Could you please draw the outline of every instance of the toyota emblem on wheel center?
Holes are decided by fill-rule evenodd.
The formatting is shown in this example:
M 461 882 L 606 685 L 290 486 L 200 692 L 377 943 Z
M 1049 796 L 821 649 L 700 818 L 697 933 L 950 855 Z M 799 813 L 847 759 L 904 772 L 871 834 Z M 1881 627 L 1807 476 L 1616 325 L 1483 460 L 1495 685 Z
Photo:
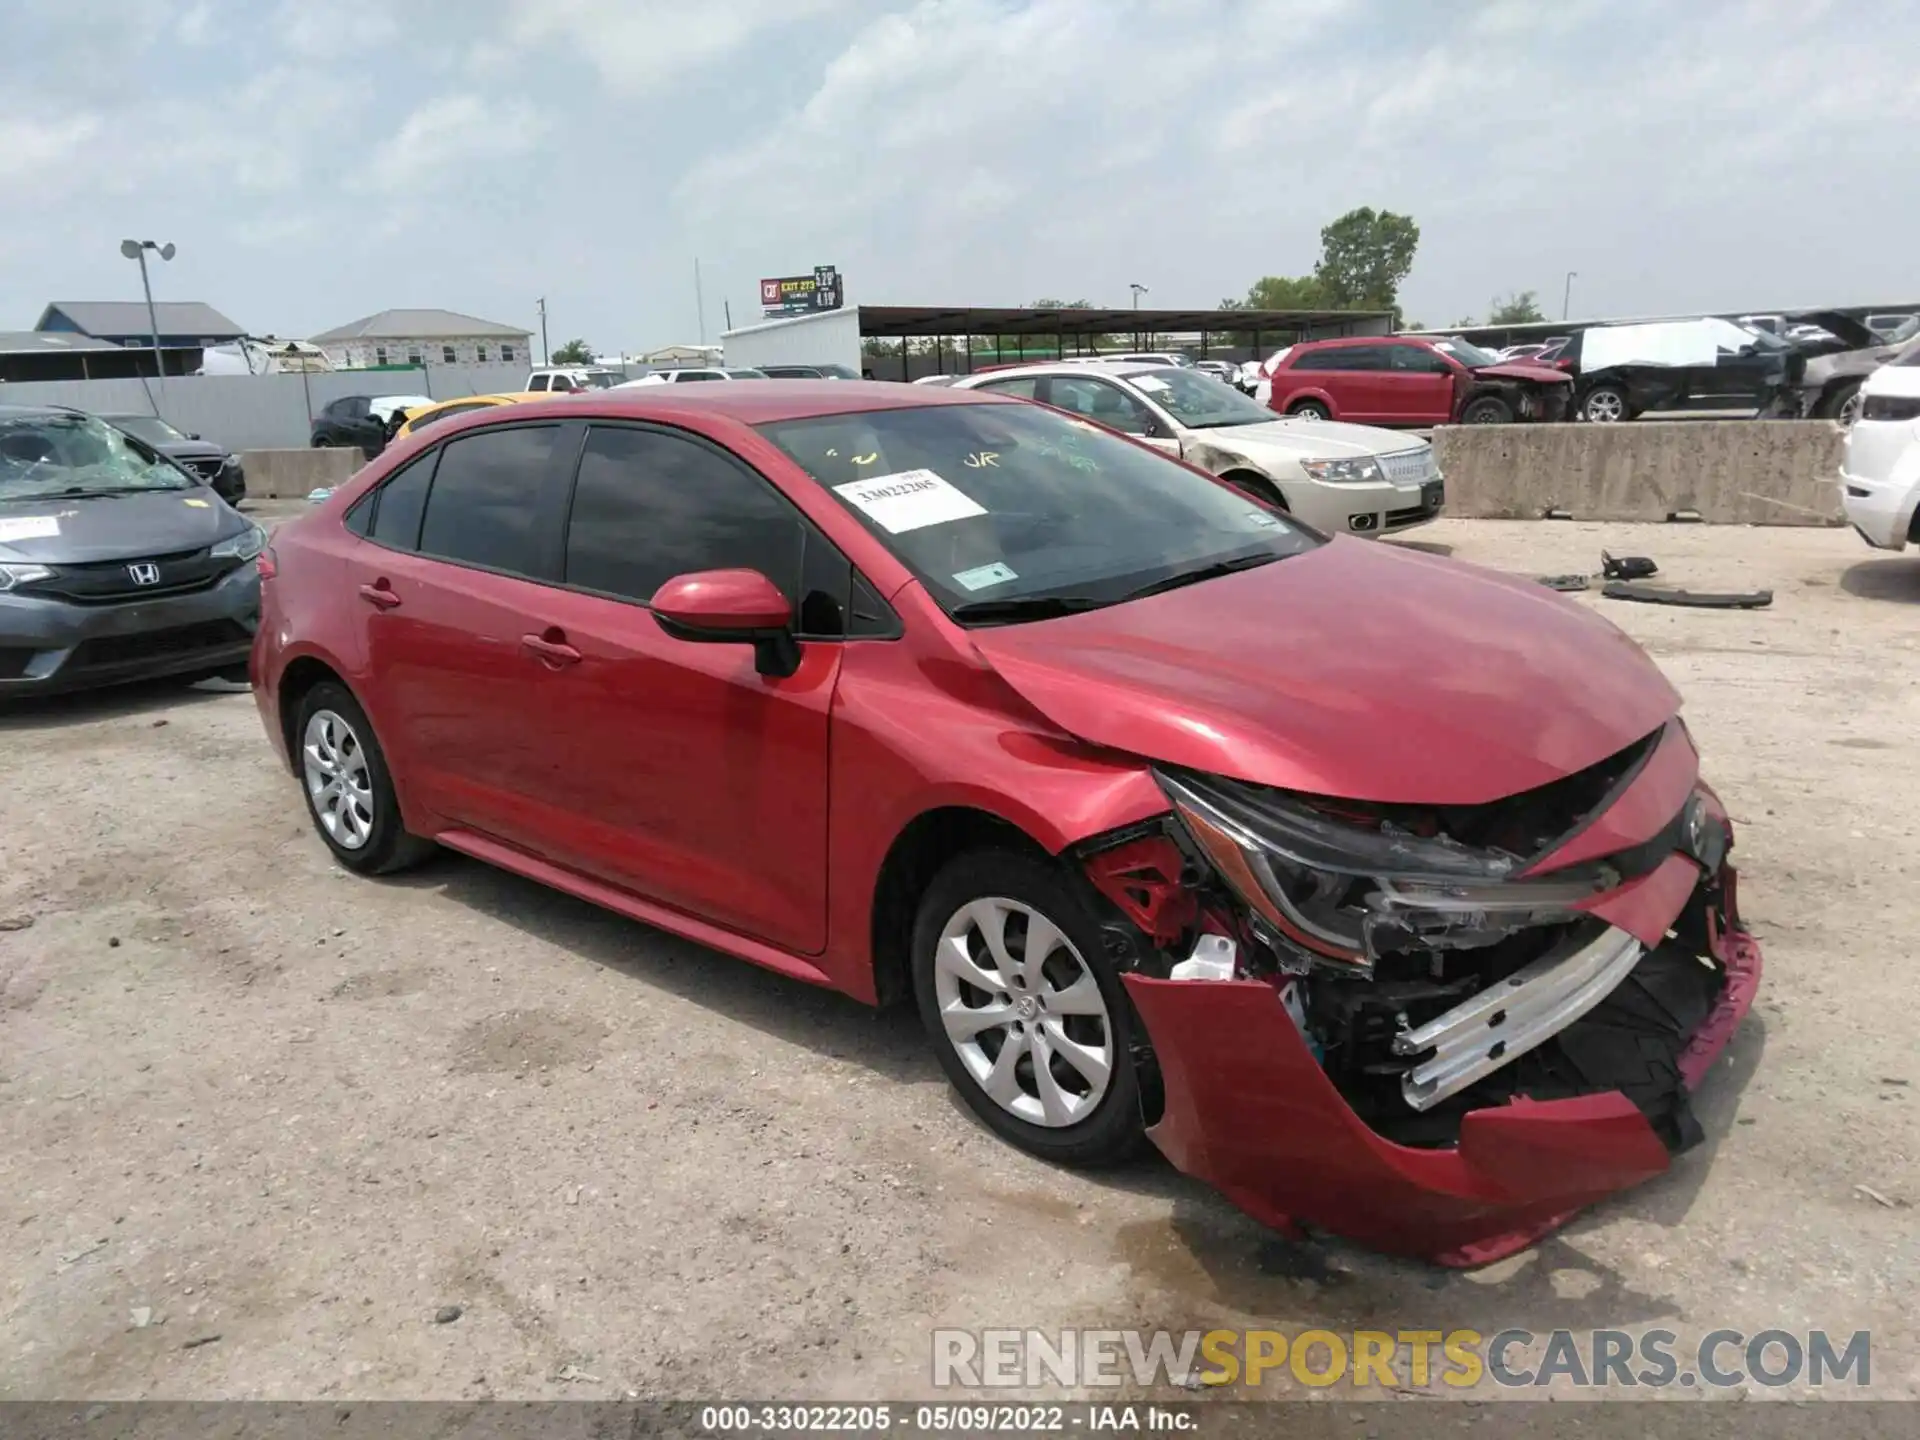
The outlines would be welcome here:
M 149 562 L 128 564 L 127 570 L 135 585 L 146 586 L 157 584 L 160 578 L 159 565 Z

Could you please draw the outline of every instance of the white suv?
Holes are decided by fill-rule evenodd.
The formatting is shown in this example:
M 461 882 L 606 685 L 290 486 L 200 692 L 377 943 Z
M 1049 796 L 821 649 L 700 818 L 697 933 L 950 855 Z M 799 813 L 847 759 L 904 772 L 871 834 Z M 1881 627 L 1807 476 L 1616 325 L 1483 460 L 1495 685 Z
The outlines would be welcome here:
M 1859 416 L 1848 431 L 1841 471 L 1843 507 L 1847 520 L 1871 546 L 1898 551 L 1920 539 L 1920 429 L 1920 339 L 1914 339 L 1890 361 L 1871 373 L 1861 386 Z
M 525 387 L 527 392 L 572 392 L 613 388 L 625 378 L 620 373 L 598 367 L 561 367 L 538 369 L 531 372 Z
M 754 368 L 689 367 L 656 371 L 637 379 L 628 381 L 614 388 L 629 388 L 665 384 L 707 381 L 730 381 L 771 378 L 764 372 Z

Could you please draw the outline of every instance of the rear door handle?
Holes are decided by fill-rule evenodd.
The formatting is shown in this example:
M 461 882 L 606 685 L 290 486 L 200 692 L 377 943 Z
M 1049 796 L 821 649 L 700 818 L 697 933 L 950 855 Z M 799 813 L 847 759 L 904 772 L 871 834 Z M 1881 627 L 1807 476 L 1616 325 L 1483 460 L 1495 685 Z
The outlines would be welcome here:
M 364 584 L 359 587 L 359 594 L 361 598 L 382 611 L 389 610 L 401 604 L 401 598 L 383 583 Z
M 527 634 L 521 637 L 521 647 L 538 658 L 549 667 L 557 668 L 578 663 L 582 658 L 581 652 L 562 640 L 554 640 L 542 635 Z M 561 633 L 556 630 L 550 630 L 549 635 Z

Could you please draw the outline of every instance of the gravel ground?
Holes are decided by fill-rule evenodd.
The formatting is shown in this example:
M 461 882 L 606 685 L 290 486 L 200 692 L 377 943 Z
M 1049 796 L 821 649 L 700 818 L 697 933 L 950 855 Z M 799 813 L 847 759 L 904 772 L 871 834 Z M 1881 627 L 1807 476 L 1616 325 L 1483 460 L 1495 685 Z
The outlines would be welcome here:
M 1654 555 L 1677 584 L 1773 587 L 1775 606 L 1759 613 L 1691 612 L 1590 600 L 1644 643 L 1682 689 L 1708 771 L 1739 822 L 1743 901 L 1770 966 L 1760 1002 L 1699 1101 L 1710 1141 L 1660 1180 L 1601 1206 L 1531 1253 L 1472 1275 L 1447 1274 L 1328 1243 L 1285 1243 L 1159 1162 L 1096 1177 L 1054 1170 L 993 1140 L 952 1100 L 909 1012 L 878 1015 L 452 856 L 387 884 L 351 879 L 329 863 L 244 694 L 160 685 L 0 712 L 0 915 L 33 922 L 0 935 L 0 1398 L 381 1398 L 681 1396 L 905 1397 L 929 1394 L 932 1327 L 1510 1327 L 1872 1329 L 1875 1395 L 1912 1398 L 1920 1168 L 1912 1004 L 1920 837 L 1907 804 L 1920 728 L 1920 558 L 1873 557 L 1847 532 L 1444 522 L 1417 536 L 1464 559 L 1540 574 L 1595 567 L 1600 549 Z

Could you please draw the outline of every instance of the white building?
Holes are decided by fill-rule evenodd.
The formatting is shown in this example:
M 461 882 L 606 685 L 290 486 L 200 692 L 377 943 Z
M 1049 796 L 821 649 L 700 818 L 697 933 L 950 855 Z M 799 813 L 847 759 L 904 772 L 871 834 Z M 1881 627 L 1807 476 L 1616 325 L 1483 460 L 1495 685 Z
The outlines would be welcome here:
M 337 369 L 395 366 L 435 367 L 445 365 L 504 364 L 526 366 L 531 360 L 530 331 L 441 309 L 390 309 L 311 337 L 311 343 L 320 347 Z
M 858 371 L 862 368 L 860 313 L 856 306 L 788 318 L 782 318 L 728 330 L 722 336 L 727 366 L 753 367 L 765 364 L 838 364 Z

